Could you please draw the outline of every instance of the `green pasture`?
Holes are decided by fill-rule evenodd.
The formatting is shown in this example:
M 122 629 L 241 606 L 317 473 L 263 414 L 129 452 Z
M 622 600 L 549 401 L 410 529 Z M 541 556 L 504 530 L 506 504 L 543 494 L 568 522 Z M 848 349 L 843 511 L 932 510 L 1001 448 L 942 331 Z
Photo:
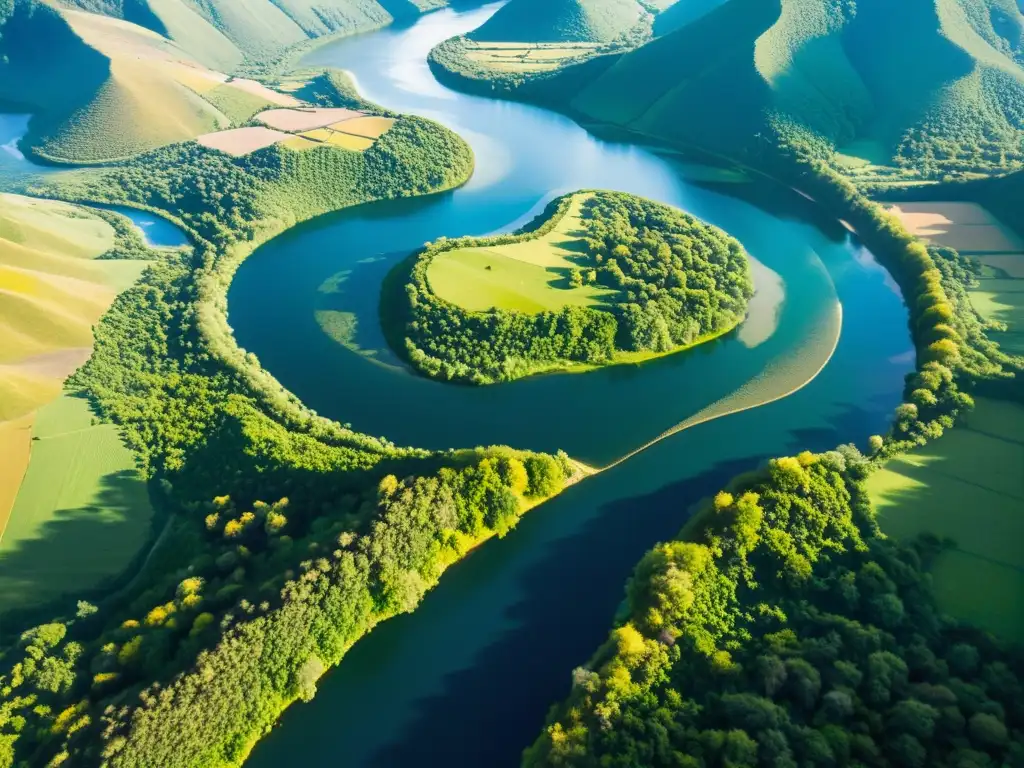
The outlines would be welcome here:
M 1010 354 L 1024 355 L 1024 279 L 1014 279 L 1006 277 L 1002 271 L 988 267 L 979 281 L 979 287 L 970 292 L 971 304 L 984 319 L 998 321 L 1007 324 L 1007 331 L 990 333 L 990 338 L 997 342 L 1004 351 Z
M 460 249 L 440 255 L 431 263 L 428 273 L 431 288 L 436 295 L 469 311 L 483 311 L 494 308 L 532 313 L 559 310 L 566 305 L 583 306 L 596 306 L 605 302 L 614 292 L 598 286 L 570 287 L 564 270 L 546 268 L 506 256 L 497 249 Z
M 598 306 L 608 303 L 615 295 L 615 291 L 594 285 L 572 288 L 569 279 L 570 269 L 586 267 L 583 225 L 579 216 L 588 195 L 576 195 L 561 221 L 547 234 L 515 243 L 485 248 L 462 248 L 439 254 L 429 265 L 427 276 L 432 291 L 441 298 L 470 311 L 484 311 L 494 308 L 532 313 L 559 310 L 566 306 Z
M 0 611 L 33 606 L 67 593 L 89 589 L 126 568 L 148 540 L 153 514 L 146 485 L 135 470 L 132 454 L 122 442 L 113 424 L 96 424 L 86 400 L 64 395 L 38 410 L 34 427 L 30 463 L 0 543 Z
M 1007 639 L 1024 640 L 1024 547 L 1024 456 L 1024 405 L 979 398 L 976 409 L 967 417 L 965 424 L 947 432 L 942 438 L 911 453 L 892 460 L 868 479 L 868 490 L 884 532 L 898 538 L 911 538 L 927 531 L 956 542 L 955 549 L 940 556 L 933 573 L 939 602 L 951 615 L 978 624 Z

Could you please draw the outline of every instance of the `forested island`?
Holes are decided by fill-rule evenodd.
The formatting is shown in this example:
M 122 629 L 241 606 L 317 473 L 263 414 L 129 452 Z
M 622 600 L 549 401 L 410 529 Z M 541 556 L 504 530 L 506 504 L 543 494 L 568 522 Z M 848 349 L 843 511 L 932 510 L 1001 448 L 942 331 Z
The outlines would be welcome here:
M 398 268 L 385 285 L 382 316 L 409 361 L 423 375 L 450 381 L 479 384 L 507 381 L 539 372 L 637 361 L 687 348 L 730 331 L 742 321 L 753 288 L 748 259 L 740 243 L 727 234 L 671 207 L 627 194 L 603 191 L 569 194 L 553 201 L 544 212 L 520 234 L 438 241 Z M 408 270 L 403 296 L 396 295 L 397 276 Z

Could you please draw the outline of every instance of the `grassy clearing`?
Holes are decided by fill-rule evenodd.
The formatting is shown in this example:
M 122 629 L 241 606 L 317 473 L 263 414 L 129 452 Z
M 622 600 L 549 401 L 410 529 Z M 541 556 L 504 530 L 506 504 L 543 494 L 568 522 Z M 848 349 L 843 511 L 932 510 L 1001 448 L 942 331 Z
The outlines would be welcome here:
M 505 72 L 536 72 L 553 71 L 568 62 L 577 60 L 594 52 L 598 46 L 590 43 L 478 43 L 468 42 L 466 56 L 468 60 L 485 68 Z
M 0 611 L 37 605 L 67 592 L 88 589 L 125 569 L 148 538 L 153 515 L 146 486 L 134 469 L 133 456 L 123 444 L 113 424 L 94 425 L 88 402 L 64 395 L 39 410 L 33 427 L 31 459 L 0 544 Z
M 493 308 L 526 312 L 556 311 L 565 306 L 599 306 L 614 297 L 614 291 L 594 285 L 570 288 L 568 276 L 569 270 L 578 266 L 577 257 L 585 251 L 580 211 L 589 195 L 577 195 L 562 220 L 548 233 L 538 238 L 489 248 L 463 248 L 439 254 L 430 264 L 427 274 L 431 289 L 437 296 L 470 311 L 484 311 Z
M 0 537 L 5 529 L 29 463 L 30 431 L 34 410 L 60 396 L 63 381 L 88 358 L 93 342 L 92 328 L 120 291 L 136 281 L 147 262 L 97 260 L 115 245 L 116 233 L 109 223 L 83 209 L 61 203 L 12 195 L 0 195 L 0 458 Z M 74 468 L 51 466 L 50 483 L 54 484 Z

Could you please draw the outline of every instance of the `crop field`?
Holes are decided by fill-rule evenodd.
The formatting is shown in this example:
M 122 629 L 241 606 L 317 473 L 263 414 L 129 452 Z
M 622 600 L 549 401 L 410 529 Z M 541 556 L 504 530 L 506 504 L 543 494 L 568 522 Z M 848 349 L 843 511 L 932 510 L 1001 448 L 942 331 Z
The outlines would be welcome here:
M 323 128 L 351 118 L 362 117 L 365 113 L 344 108 L 316 108 L 307 110 L 289 109 L 271 109 L 257 115 L 256 119 L 267 127 L 275 130 L 296 133 Z
M 891 461 L 868 479 L 868 490 L 878 512 L 880 524 L 887 534 L 906 539 L 927 531 L 956 541 L 955 549 L 940 556 L 934 574 L 937 595 L 945 609 L 953 615 L 977 623 L 1011 639 L 1024 640 L 1024 605 L 1018 599 L 1024 588 L 1024 508 L 1024 405 L 981 398 L 963 426 L 955 427 L 934 443 Z
M 579 266 L 577 259 L 584 248 L 580 215 L 587 195 L 577 195 L 565 216 L 553 230 L 544 236 L 522 242 L 483 249 L 475 248 L 458 249 L 440 254 L 429 265 L 427 276 L 431 289 L 441 298 L 471 311 L 483 311 L 494 308 L 534 313 L 559 309 L 567 305 L 580 306 L 598 306 L 615 296 L 613 291 L 599 286 L 569 287 L 568 271 Z
M 147 262 L 96 260 L 115 244 L 115 233 L 109 223 L 79 208 L 56 202 L 11 195 L 0 195 L 0 458 L 0 537 L 16 499 L 27 466 L 31 441 L 32 412 L 60 395 L 63 381 L 89 357 L 93 341 L 92 327 L 120 291 L 135 283 Z
M 591 43 L 514 43 L 488 42 L 486 43 L 471 43 L 466 55 L 469 60 L 484 67 L 505 72 L 534 72 L 553 71 L 567 62 L 590 55 L 599 45 Z
M 207 134 L 196 138 L 197 142 L 208 148 L 218 150 L 234 156 L 244 156 L 290 138 L 290 134 L 261 127 L 246 127 Z
M 73 590 L 87 589 L 124 570 L 147 540 L 153 515 L 146 486 L 135 470 L 132 454 L 122 443 L 114 425 L 95 424 L 87 401 L 65 395 L 38 410 L 32 432 L 31 459 L 0 542 L 0 611 L 37 604 Z
M 392 118 L 376 116 L 366 116 L 353 118 L 335 123 L 329 126 L 330 130 L 372 139 L 378 138 L 390 129 L 396 121 Z
M 902 221 L 912 233 L 934 244 L 947 246 L 967 253 L 1010 252 L 1024 252 L 1024 241 L 978 204 L 958 202 L 927 202 L 923 203 L 902 203 L 891 207 L 889 211 Z
M 327 144 L 353 151 L 364 151 L 370 148 L 375 143 L 373 139 L 335 131 L 329 128 L 325 128 L 301 134 L 301 137 L 313 142 L 321 144 Z
M 1005 352 L 1024 356 L 1024 279 L 1013 279 L 1008 277 L 1000 270 L 987 267 L 978 288 L 971 291 L 971 302 L 975 309 L 984 319 L 997 321 L 1008 324 L 1005 332 L 991 332 L 990 336 Z

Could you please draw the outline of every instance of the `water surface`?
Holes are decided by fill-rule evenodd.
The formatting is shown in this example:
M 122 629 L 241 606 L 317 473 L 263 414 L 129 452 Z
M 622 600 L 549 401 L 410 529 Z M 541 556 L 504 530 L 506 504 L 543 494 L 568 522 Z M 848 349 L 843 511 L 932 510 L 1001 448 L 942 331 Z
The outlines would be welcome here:
M 321 413 L 400 443 L 437 448 L 498 443 L 548 450 L 559 448 L 598 465 L 610 462 L 800 351 L 810 348 L 823 319 L 841 302 L 845 318 L 835 354 L 815 381 L 786 399 L 684 431 L 531 512 L 509 538 L 487 544 L 447 574 L 414 614 L 387 622 L 356 646 L 339 668 L 325 678 L 313 703 L 293 706 L 249 759 L 255 766 L 512 766 L 539 731 L 548 707 L 568 692 L 571 669 L 586 659 L 605 636 L 631 567 L 652 544 L 677 533 L 693 503 L 768 457 L 806 449 L 822 450 L 884 430 L 914 359 L 902 303 L 869 253 L 834 222 L 821 222 L 809 202 L 766 180 L 587 132 L 567 118 L 539 108 L 457 94 L 436 82 L 425 65 L 426 54 L 438 41 L 479 26 L 496 6 L 470 11 L 443 10 L 408 25 L 342 41 L 312 53 L 306 63 L 348 68 L 367 97 L 391 108 L 437 119 L 465 136 L 477 154 L 477 173 L 465 188 L 429 199 L 378 203 L 319 219 L 271 241 L 242 265 L 229 294 L 230 321 L 240 343 L 286 386 Z M 701 348 L 640 366 L 608 368 L 584 375 L 550 375 L 483 389 L 447 385 L 412 376 L 386 350 L 376 318 L 379 283 L 392 265 L 426 241 L 445 235 L 484 234 L 520 225 L 556 194 L 590 186 L 629 191 L 681 207 L 735 235 L 763 267 L 758 288 L 772 295 L 738 332 Z

